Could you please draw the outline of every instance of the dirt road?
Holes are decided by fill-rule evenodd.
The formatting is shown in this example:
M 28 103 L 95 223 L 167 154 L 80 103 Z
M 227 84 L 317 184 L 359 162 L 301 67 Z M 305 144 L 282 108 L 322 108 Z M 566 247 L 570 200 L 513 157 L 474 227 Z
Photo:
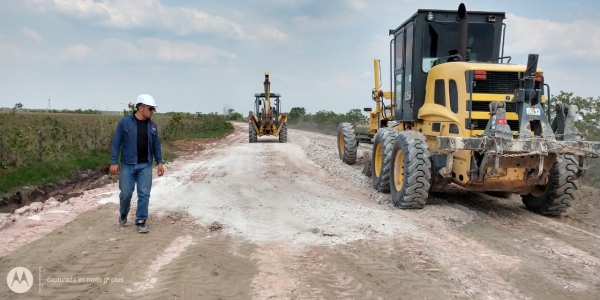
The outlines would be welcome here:
M 64 203 L 50 201 L 30 208 L 28 212 L 5 216 L 0 235 L 0 274 L 7 274 L 15 267 L 25 267 L 32 272 L 33 286 L 25 294 L 17 294 L 0 284 L 0 299 L 600 299 L 600 199 L 595 191 L 585 188 L 580 193 L 581 199 L 567 217 L 556 219 L 539 216 L 526 211 L 517 197 L 501 199 L 456 188 L 443 195 L 432 196 L 424 210 L 408 211 L 396 209 L 389 203 L 389 194 L 374 194 L 369 179 L 361 174 L 361 166 L 346 166 L 337 159 L 335 137 L 290 129 L 288 144 L 277 143 L 277 138 L 260 138 L 257 144 L 248 144 L 247 125 L 241 124 L 234 134 L 221 141 L 204 145 L 188 142 L 189 153 L 166 167 L 166 176 L 155 178 L 150 205 L 149 234 L 139 234 L 133 225 L 118 227 L 118 189 L 116 183 L 87 192 Z M 134 219 L 135 205 L 129 219 Z

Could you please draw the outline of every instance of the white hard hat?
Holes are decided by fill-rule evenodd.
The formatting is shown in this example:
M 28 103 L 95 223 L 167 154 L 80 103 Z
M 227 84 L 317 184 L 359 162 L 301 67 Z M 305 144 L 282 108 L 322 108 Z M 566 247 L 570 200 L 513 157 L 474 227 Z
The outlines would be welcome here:
M 136 101 L 136 105 L 139 104 L 143 104 L 154 107 L 157 107 L 155 100 L 151 95 L 147 94 L 142 94 L 138 96 Z

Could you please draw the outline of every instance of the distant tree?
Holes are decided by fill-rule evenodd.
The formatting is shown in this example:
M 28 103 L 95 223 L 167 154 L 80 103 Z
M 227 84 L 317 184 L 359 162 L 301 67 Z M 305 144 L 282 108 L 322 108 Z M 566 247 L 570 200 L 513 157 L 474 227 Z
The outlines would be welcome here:
M 584 98 L 579 96 L 573 96 L 573 92 L 567 92 L 561 91 L 559 95 L 553 95 L 551 98 L 551 114 L 553 119 L 555 115 L 555 104 L 560 102 L 569 105 L 577 105 L 579 118 L 576 120 L 575 124 L 580 133 L 588 140 L 600 140 L 600 97 L 595 98 L 591 97 Z
M 289 113 L 290 120 L 302 120 L 306 115 L 306 109 L 303 107 L 292 107 Z
M 243 121 L 244 119 L 245 118 L 241 114 L 237 112 L 232 108 L 228 107 L 230 106 L 225 106 L 227 107 L 224 107 L 224 112 L 227 111 L 224 114 L 225 119 L 228 121 Z
M 345 117 L 346 121 L 347 121 L 354 124 L 363 124 L 367 123 L 367 117 L 363 115 L 361 110 L 359 109 L 352 109 L 346 113 Z
M 228 114 L 232 111 L 234 110 L 227 104 L 225 105 L 224 106 L 222 111 L 224 116 L 227 117 Z
M 126 116 L 131 114 L 135 112 L 136 109 L 134 103 L 129 102 L 128 104 L 128 108 L 123 110 L 123 115 L 125 115 Z
M 23 108 L 23 104 L 19 102 L 18 104 L 17 102 L 13 108 L 13 111 L 19 110 Z
M 317 123 L 324 124 L 331 123 L 335 123 L 338 121 L 339 115 L 332 111 L 326 111 L 323 110 L 316 112 L 313 118 L 313 121 Z

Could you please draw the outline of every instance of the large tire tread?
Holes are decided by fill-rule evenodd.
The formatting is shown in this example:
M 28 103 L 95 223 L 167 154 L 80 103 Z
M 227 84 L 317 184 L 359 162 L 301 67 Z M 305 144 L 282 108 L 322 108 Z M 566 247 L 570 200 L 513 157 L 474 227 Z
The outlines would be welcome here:
M 373 145 L 372 157 L 371 158 L 373 186 L 377 191 L 384 193 L 390 193 L 390 171 L 392 166 L 391 162 L 392 156 L 392 152 L 398 131 L 392 128 L 386 127 L 381 127 L 378 131 L 375 137 Z M 377 177 L 376 167 L 376 149 L 379 144 L 381 144 L 382 156 L 381 171 L 379 177 Z
M 572 206 L 572 202 L 577 197 L 576 192 L 579 188 L 578 180 L 575 180 L 578 169 L 578 162 L 577 157 L 569 155 L 564 156 L 558 156 L 550 172 L 548 186 L 544 194 L 538 197 L 531 194 L 521 196 L 522 200 L 528 210 L 538 214 L 552 216 L 559 216 L 565 213 L 568 208 Z
M 281 129 L 279 133 L 279 142 L 282 143 L 287 143 L 288 135 L 288 130 L 287 132 L 288 127 L 286 122 L 285 124 L 283 124 Z
M 402 209 L 423 209 L 428 198 L 431 185 L 431 156 L 425 136 L 419 132 L 410 130 L 399 132 L 396 137 L 394 147 L 391 156 L 390 171 L 389 169 L 391 179 L 390 186 L 392 194 L 392 201 L 395 206 Z M 397 151 L 402 151 L 404 154 L 404 177 L 403 184 L 400 190 L 397 190 L 394 181 L 394 166 Z
M 249 126 L 249 143 L 256 143 L 257 141 L 257 133 L 253 125 L 253 124 L 250 123 Z
M 349 165 L 353 165 L 356 161 L 357 157 L 357 151 L 358 145 L 355 131 L 351 123 L 345 122 L 338 126 L 337 144 L 339 157 L 344 162 Z M 344 149 L 340 149 L 340 138 L 343 137 Z

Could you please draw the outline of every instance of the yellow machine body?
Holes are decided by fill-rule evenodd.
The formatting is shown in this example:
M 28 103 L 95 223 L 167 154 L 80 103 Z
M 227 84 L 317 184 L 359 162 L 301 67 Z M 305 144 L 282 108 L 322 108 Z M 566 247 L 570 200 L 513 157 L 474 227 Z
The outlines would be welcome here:
M 257 137 L 268 136 L 278 136 L 280 142 L 287 142 L 287 124 L 289 117 L 287 113 L 281 113 L 281 95 L 277 93 L 271 93 L 270 86 L 269 73 L 265 71 L 265 78 L 263 84 L 264 92 L 255 94 L 254 110 L 249 112 L 248 118 L 249 124 L 249 143 L 257 142 Z

